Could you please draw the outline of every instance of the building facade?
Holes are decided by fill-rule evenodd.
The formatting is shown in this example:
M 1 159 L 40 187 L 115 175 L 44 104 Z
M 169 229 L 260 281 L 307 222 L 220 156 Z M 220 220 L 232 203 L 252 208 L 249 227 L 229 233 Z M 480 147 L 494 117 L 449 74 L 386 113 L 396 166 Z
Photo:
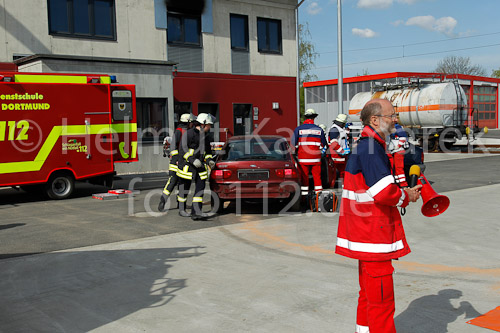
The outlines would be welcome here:
M 371 92 L 373 87 L 380 86 L 387 84 L 405 84 L 417 80 L 422 83 L 431 82 L 443 82 L 453 80 L 457 80 L 464 90 L 467 96 L 467 102 L 469 110 L 473 111 L 474 118 L 480 128 L 486 127 L 491 128 L 499 128 L 498 105 L 500 79 L 488 77 L 482 77 L 459 74 L 448 75 L 437 73 L 424 73 L 395 72 L 389 73 L 343 78 L 343 109 L 341 113 L 349 114 L 349 102 L 358 92 Z M 317 123 L 331 124 L 338 114 L 338 92 L 337 79 L 304 83 L 306 108 L 314 108 L 319 114 Z
M 14 63 L 21 72 L 36 72 L 92 73 L 115 75 L 120 83 L 136 85 L 139 144 L 139 162 L 117 166 L 118 173 L 150 172 L 165 171 L 169 161 L 162 156 L 162 140 L 176 127 L 180 114 L 208 112 L 217 118 L 214 134 L 216 140 L 222 140 L 231 135 L 257 133 L 272 134 L 282 127 L 294 128 L 297 124 L 296 88 L 297 66 L 295 7 L 297 0 L 204 0 L 190 1 L 158 0 L 5 0 L 0 6 L 1 21 L 0 28 L 0 63 Z
M 213 133 L 216 141 L 223 141 L 230 136 L 256 133 L 263 134 L 288 134 L 287 129 L 294 129 L 297 125 L 296 81 L 297 73 L 297 46 L 295 13 L 297 1 L 285 0 L 271 1 L 229 0 L 210 0 L 204 2 L 204 7 L 186 6 L 184 1 L 167 1 L 166 14 L 168 59 L 177 63 L 174 75 L 174 116 L 176 121 L 185 112 L 196 114 L 204 112 L 211 113 L 216 119 Z

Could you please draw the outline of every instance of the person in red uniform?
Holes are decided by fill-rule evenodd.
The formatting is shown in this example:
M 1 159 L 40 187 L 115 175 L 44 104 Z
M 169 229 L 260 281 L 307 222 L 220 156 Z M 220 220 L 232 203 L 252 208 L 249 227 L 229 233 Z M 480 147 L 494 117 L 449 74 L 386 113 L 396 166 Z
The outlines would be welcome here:
M 314 124 L 314 119 L 319 115 L 312 109 L 305 110 L 305 119 L 304 123 L 296 128 L 293 135 L 292 142 L 293 146 L 295 146 L 298 160 L 298 163 L 301 170 L 301 196 L 307 196 L 309 189 L 309 174 L 312 173 L 314 184 L 314 191 L 317 193 L 322 191 L 321 176 L 321 164 L 322 148 L 327 146 L 325 134 L 323 130 L 319 126 Z
M 393 272 L 392 260 L 404 256 L 410 252 L 406 239 L 398 207 L 405 207 L 411 202 L 415 202 L 420 196 L 419 190 L 421 185 L 403 189 L 396 184 L 386 149 L 386 139 L 394 129 L 396 118 L 393 106 L 388 100 L 376 99 L 368 102 L 361 111 L 361 120 L 364 126 L 362 133 L 347 162 L 341 204 L 336 247 L 335 253 L 358 260 L 360 288 L 357 311 L 356 333 L 396 333 L 394 322 L 395 305 L 394 301 Z

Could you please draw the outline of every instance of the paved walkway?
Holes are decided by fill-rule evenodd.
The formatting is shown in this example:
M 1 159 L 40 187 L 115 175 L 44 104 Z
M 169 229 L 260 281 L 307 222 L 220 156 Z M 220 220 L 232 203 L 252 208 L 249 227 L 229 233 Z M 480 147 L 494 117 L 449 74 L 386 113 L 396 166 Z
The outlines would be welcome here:
M 294 215 L 207 229 L 11 259 L 0 261 L 0 332 L 316 332 L 353 333 L 354 329 L 357 286 L 357 262 L 333 254 L 338 214 L 314 214 Z M 498 203 L 500 199 L 500 184 L 445 193 L 451 198 L 451 206 L 443 215 L 432 218 L 423 217 L 420 212 L 421 202 L 409 208 L 404 220 L 407 236 L 413 252 L 395 263 L 396 321 L 399 333 L 472 333 L 489 331 L 466 323 L 470 319 L 500 306 L 500 287 Z

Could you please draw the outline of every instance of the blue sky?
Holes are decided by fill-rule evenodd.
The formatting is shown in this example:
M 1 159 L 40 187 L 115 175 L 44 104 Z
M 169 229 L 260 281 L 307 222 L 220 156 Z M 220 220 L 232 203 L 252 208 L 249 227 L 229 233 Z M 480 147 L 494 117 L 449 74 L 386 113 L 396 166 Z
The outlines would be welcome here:
M 415 72 L 432 72 L 436 67 L 438 62 L 445 57 L 451 55 L 470 58 L 472 65 L 481 65 L 489 77 L 493 69 L 500 69 L 500 0 L 342 0 L 343 51 L 344 77 L 360 75 L 364 73 L 375 74 L 398 71 Z M 337 0 L 305 0 L 299 9 L 299 23 L 308 23 L 312 43 L 319 55 L 315 63 L 316 69 L 310 72 L 317 75 L 319 80 L 336 79 L 338 75 L 337 62 Z

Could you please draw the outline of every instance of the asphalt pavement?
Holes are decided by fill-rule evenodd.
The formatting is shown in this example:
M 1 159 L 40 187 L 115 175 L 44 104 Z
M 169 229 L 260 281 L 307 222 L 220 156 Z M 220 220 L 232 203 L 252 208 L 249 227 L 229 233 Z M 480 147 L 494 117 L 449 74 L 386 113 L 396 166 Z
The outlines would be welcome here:
M 227 214 L 225 223 L 209 221 L 205 228 L 158 235 L 149 235 L 139 238 L 0 260 L 0 332 L 297 332 L 319 332 L 354 333 L 357 290 L 357 262 L 334 254 L 334 248 L 338 219 L 338 213 L 300 213 L 281 215 L 276 213 L 268 216 Z M 428 218 L 420 214 L 421 201 L 409 207 L 403 219 L 412 253 L 395 262 L 396 322 L 398 333 L 473 333 L 490 331 L 467 323 L 471 319 L 491 311 L 500 305 L 500 266 L 498 262 L 500 226 L 498 222 L 500 190 L 497 162 L 500 157 L 456 154 L 429 154 L 426 158 L 428 175 L 432 175 L 434 188 L 451 199 L 450 208 L 440 216 Z M 99 234 L 98 223 L 87 218 L 84 210 L 69 213 L 96 228 L 94 238 Z M 42 202 L 30 213 L 36 218 L 50 220 L 42 208 L 55 202 Z M 460 179 L 446 179 L 448 167 L 464 168 Z M 139 209 L 135 213 L 136 223 L 144 223 L 140 218 Z M 114 232 L 121 233 L 117 219 Z M 15 225 L 2 231 L 16 230 Z M 172 220 L 186 221 L 172 215 Z

